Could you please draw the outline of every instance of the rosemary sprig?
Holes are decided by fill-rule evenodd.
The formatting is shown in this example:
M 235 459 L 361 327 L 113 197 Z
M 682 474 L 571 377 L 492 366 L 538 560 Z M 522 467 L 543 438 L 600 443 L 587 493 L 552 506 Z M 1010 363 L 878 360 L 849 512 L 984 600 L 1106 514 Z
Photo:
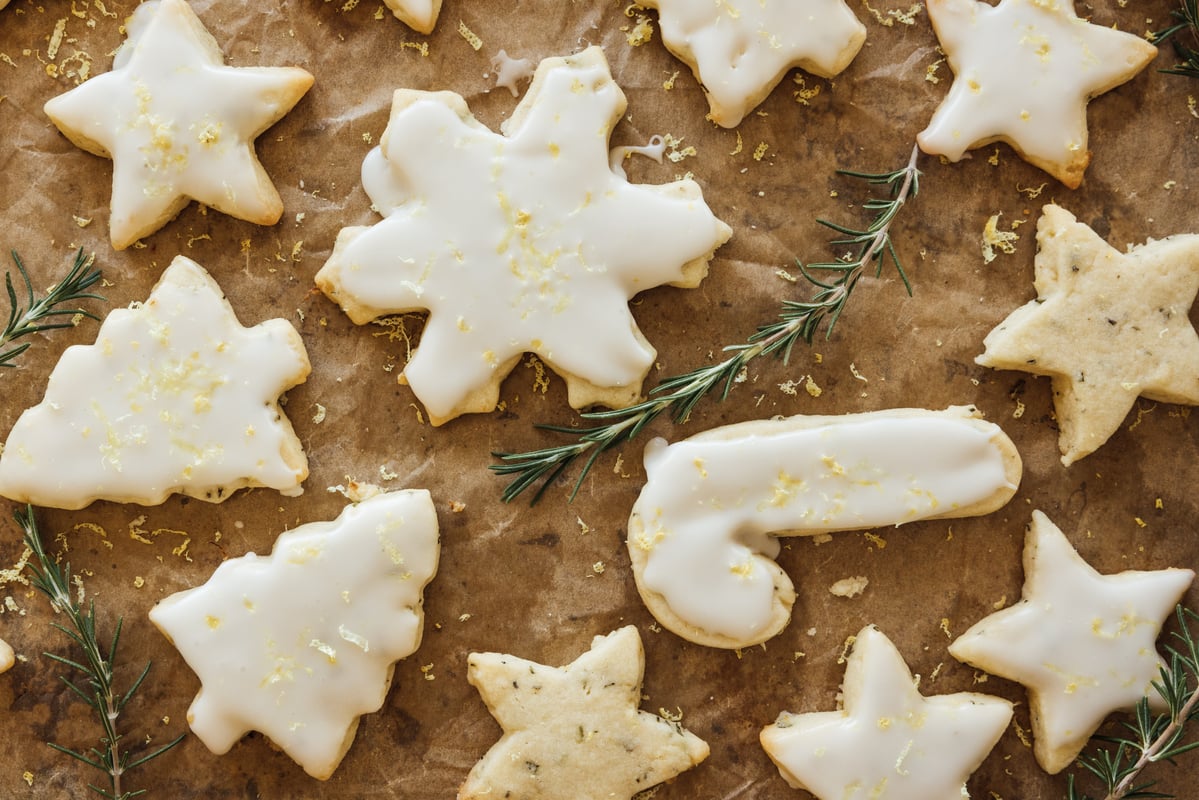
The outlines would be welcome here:
M 1150 40 L 1157 45 L 1171 39 L 1176 55 L 1181 61 L 1173 67 L 1161 70 L 1161 72 L 1195 78 L 1199 78 L 1199 36 L 1199 0 L 1181 0 L 1179 8 L 1169 12 L 1175 23 L 1162 30 L 1151 33 Z M 1184 44 L 1178 35 L 1188 31 L 1192 45 Z
M 135 758 L 130 751 L 121 749 L 122 735 L 116 730 L 119 716 L 146 679 L 152 664 L 148 662 L 128 689 L 120 694 L 114 687 L 114 664 L 122 630 L 122 619 L 118 619 L 106 653 L 99 642 L 94 600 L 84 607 L 72 596 L 70 564 L 61 566 L 45 552 L 31 505 L 23 511 L 17 510 L 14 515 L 24 534 L 24 542 L 34 555 L 27 567 L 31 575 L 31 585 L 49 599 L 53 608 L 66 616 L 69 624 L 53 625 L 83 651 L 83 659 L 78 661 L 51 653 L 44 656 L 86 677 L 83 686 L 63 675 L 65 685 L 96 711 L 103 731 L 99 746 L 82 753 L 55 743 L 48 743 L 50 747 L 106 774 L 108 778 L 108 789 L 89 784 L 89 788 L 108 800 L 126 800 L 145 794 L 145 790 L 123 790 L 123 778 L 129 772 L 174 748 L 183 739 L 183 735 L 149 753 Z
M 13 251 L 11 255 L 24 284 L 27 301 L 22 308 L 14 287 L 11 273 L 6 273 L 5 282 L 10 308 L 7 323 L 0 335 L 0 367 L 15 367 L 14 359 L 31 346 L 30 342 L 9 346 L 12 341 L 35 333 L 72 326 L 76 323 L 69 320 L 61 321 L 62 317 L 74 318 L 79 315 L 93 319 L 99 319 L 93 314 L 81 308 L 60 308 L 61 305 L 90 299 L 105 300 L 102 296 L 86 291 L 101 279 L 101 270 L 92 268 L 92 260 L 81 249 L 76 252 L 73 265 L 65 278 L 52 288 L 40 300 L 36 297 L 29 274 L 17 253 Z
M 1176 757 L 1199 747 L 1199 741 L 1186 741 L 1187 724 L 1199 719 L 1199 642 L 1190 629 L 1190 624 L 1199 620 L 1199 614 L 1180 606 L 1175 609 L 1180 629 L 1172 634 L 1178 647 L 1168 645 L 1169 664 L 1161 666 L 1160 681 L 1153 682 L 1153 687 L 1168 709 L 1160 714 L 1152 714 L 1147 696 L 1137 703 L 1133 721 L 1121 723 L 1128 735 L 1094 737 L 1112 746 L 1081 757 L 1078 764 L 1101 780 L 1105 793 L 1104 800 L 1130 800 L 1134 798 L 1173 798 L 1174 795 L 1152 791 L 1155 781 L 1141 779 L 1141 773 L 1152 764 L 1163 761 L 1174 763 Z M 1068 777 L 1067 800 L 1095 800 L 1092 796 L 1078 791 L 1075 786 L 1074 775 Z
M 573 436 L 573 443 L 521 453 L 495 452 L 500 462 L 489 467 L 498 474 L 515 476 L 502 493 L 506 503 L 540 482 L 531 502 L 536 503 L 552 482 L 578 458 L 586 456 L 569 499 L 573 500 L 599 455 L 635 437 L 646 425 L 668 410 L 676 423 L 684 422 L 701 398 L 719 388 L 721 401 L 725 400 L 747 364 L 759 356 L 779 354 L 786 365 L 797 340 L 810 344 L 823 323 L 827 323 L 826 336 L 830 336 L 861 276 L 870 265 L 879 276 L 889 258 L 910 294 L 912 289 L 891 240 L 890 228 L 903 205 L 919 191 L 916 147 L 905 167 L 890 173 L 867 173 L 843 170 L 838 173 L 887 187 L 887 199 L 870 199 L 863 206 L 876 214 L 863 231 L 823 220 L 817 221 L 843 236 L 832 243 L 857 249 L 843 260 L 797 266 L 817 291 L 808 302 L 784 300 L 777 321 L 760 326 L 744 343 L 722 348 L 729 356 L 719 363 L 665 379 L 650 392 L 647 400 L 626 408 L 584 413 L 580 416 L 598 424 L 583 428 L 538 424 L 541 429 Z M 821 280 L 814 273 L 832 276 Z

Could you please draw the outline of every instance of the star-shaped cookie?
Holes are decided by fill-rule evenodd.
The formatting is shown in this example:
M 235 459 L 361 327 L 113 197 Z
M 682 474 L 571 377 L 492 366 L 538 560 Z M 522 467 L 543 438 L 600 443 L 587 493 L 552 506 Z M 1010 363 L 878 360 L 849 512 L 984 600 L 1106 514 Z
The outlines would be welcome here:
M 505 733 L 470 772 L 458 795 L 458 800 L 487 800 L 506 797 L 548 800 L 567 797 L 577 800 L 629 798 L 696 765 L 708 755 L 708 745 L 676 723 L 639 710 L 644 663 L 641 639 L 635 627 L 627 626 L 607 635 L 595 637 L 590 650 L 561 669 L 498 653 L 475 653 L 470 655 L 468 677 Z
M 0 640 L 0 673 L 8 671 L 15 663 L 15 655 L 13 649 L 7 642 Z M 0 3 L 0 8 L 3 8 L 3 3 Z
M 112 311 L 100 326 L 95 344 L 69 347 L 51 373 L 43 401 L 20 415 L 0 455 L 0 495 L 22 503 L 78 510 L 97 499 L 155 505 L 174 492 L 221 503 L 242 486 L 264 486 L 297 496 L 309 470 L 301 445 L 277 401 L 282 393 L 305 380 L 311 366 L 297 330 L 284 319 L 272 319 L 248 328 L 241 325 L 218 285 L 198 263 L 177 255 L 145 302 Z
M 856 635 L 843 682 L 844 710 L 795 714 L 784 712 L 760 734 L 761 743 L 790 786 L 807 790 L 821 800 L 884 797 L 888 800 L 959 800 L 968 796 L 965 783 L 998 741 L 1012 717 L 1011 702 L 975 692 L 925 697 L 918 692 L 912 675 L 896 647 L 878 629 L 868 625 Z
M 723 127 L 732 128 L 766 98 L 790 68 L 797 67 L 825 79 L 837 75 L 850 64 L 865 42 L 866 29 L 842 0 L 792 0 L 764 2 L 757 0 L 646 0 L 641 5 L 658 9 L 663 42 L 672 53 L 690 66 L 708 98 L 711 119 Z
M 384 0 L 386 4 L 398 19 L 421 34 L 430 34 L 435 26 L 443 0 Z
M 116 54 L 114 68 L 47 102 L 43 109 L 57 127 L 81 149 L 113 160 L 110 236 L 114 249 L 123 249 L 168 223 L 193 199 L 237 218 L 264 225 L 276 223 L 282 214 L 282 201 L 253 150 L 253 141 L 297 103 L 314 81 L 309 73 L 299 68 L 236 68 L 225 66 L 219 46 L 184 0 L 154 0 L 139 5 L 127 25 L 129 38 Z
M 640 333 L 626 303 L 637 292 L 664 284 L 693 287 L 701 281 L 713 252 L 732 232 L 708 210 L 698 185 L 689 179 L 662 185 L 631 184 L 609 169 L 608 136 L 627 105 L 600 49 L 594 46 L 573 57 L 547 59 L 539 65 L 532 85 L 499 136 L 474 120 L 460 95 L 398 90 L 381 146 L 366 157 L 362 181 L 384 220 L 373 226 L 345 228 L 315 282 L 359 325 L 383 315 L 429 309 L 428 322 L 403 376 L 437 425 L 464 413 L 490 411 L 498 401 L 500 383 L 526 351 L 536 353 L 567 381 L 571 406 L 626 405 L 636 400 L 656 352 Z
M 1160 679 L 1159 668 L 1163 663 L 1154 646 L 1162 625 L 1195 577 L 1191 570 L 1128 571 L 1102 576 L 1080 557 L 1060 530 L 1042 512 L 1034 511 L 1023 552 L 1025 582 L 1021 601 L 978 622 L 950 645 L 950 653 L 961 661 L 1022 684 L 1028 689 L 1036 760 L 1046 771 L 1056 774 L 1072 762 L 1107 715 L 1117 710 L 1129 710 L 1148 693 L 1155 707 L 1162 705 L 1150 682 Z
M 1072 0 L 1002 0 L 996 7 L 980 0 L 929 0 L 926 8 L 955 77 L 948 95 L 917 139 L 923 151 L 959 161 L 966 151 L 998 140 L 1012 145 L 1024 159 L 1049 173 L 1072 189 L 1077 187 L 1090 160 L 1086 115 L 1087 101 L 1131 79 L 1155 57 L 1157 49 L 1138 36 L 1087 22 L 1075 16 Z
M 1187 316 L 1199 288 L 1199 235 L 1178 235 L 1146 243 L 1121 254 L 1060 206 L 1046 205 L 1038 222 L 1035 273 L 1037 299 L 1015 310 L 984 339 L 985 350 L 975 361 L 981 365 L 1051 376 L 1063 463 L 1068 465 L 1096 450 L 1115 432 L 1139 396 L 1168 403 L 1199 404 L 1199 339 Z
M 381 494 L 346 508 L 336 520 L 306 524 L 280 535 L 270 556 L 248 555 L 223 562 L 204 585 L 165 598 L 150 613 L 151 621 L 168 637 L 203 684 L 187 713 L 190 727 L 212 752 L 223 755 L 248 731 L 259 730 L 315 778 L 328 779 L 353 742 L 360 715 L 377 711 L 384 701 L 397 661 L 414 653 L 420 644 L 423 625 L 422 591 L 436 572 L 439 553 L 438 525 L 434 506 L 427 491 L 411 490 Z

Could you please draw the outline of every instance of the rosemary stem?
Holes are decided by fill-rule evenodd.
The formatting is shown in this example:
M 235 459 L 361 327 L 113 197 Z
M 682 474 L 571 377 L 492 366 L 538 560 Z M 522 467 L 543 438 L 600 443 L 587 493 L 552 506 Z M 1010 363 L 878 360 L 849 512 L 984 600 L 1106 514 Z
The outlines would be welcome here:
M 1132 786 L 1133 782 L 1148 765 L 1156 761 L 1160 752 L 1178 734 L 1178 730 L 1186 723 L 1199 705 L 1199 687 L 1196 687 L 1177 714 L 1172 715 L 1171 722 L 1143 753 L 1128 773 L 1110 793 L 1106 796 L 1105 800 L 1121 800 L 1126 797 Z

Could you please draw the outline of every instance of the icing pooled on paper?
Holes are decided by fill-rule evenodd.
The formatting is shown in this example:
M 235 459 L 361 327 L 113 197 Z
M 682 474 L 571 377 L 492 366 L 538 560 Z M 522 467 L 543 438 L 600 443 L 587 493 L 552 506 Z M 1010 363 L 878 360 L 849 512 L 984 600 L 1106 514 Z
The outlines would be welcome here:
M 627 105 L 599 48 L 593 47 L 576 56 L 543 60 L 530 89 L 499 136 L 475 121 L 459 95 L 402 90 L 395 94 L 391 118 L 379 148 L 371 152 L 363 164 L 363 184 L 384 220 L 373 226 L 342 229 L 331 257 L 317 275 L 317 284 L 359 324 L 386 314 L 429 309 L 429 319 L 403 375 L 436 425 L 463 413 L 490 411 L 498 401 L 499 383 L 524 352 L 534 352 L 566 379 L 572 406 L 634 402 L 655 355 L 630 314 L 626 301 L 638 292 L 664 284 L 697 286 L 715 249 L 731 232 L 705 205 L 698 185 L 687 179 L 664 185 L 630 184 L 609 170 L 608 136 Z
M 266 486 L 296 496 L 308 468 L 298 440 L 276 401 L 284 391 L 304 381 L 311 368 L 299 334 L 289 322 L 277 318 L 249 328 L 241 326 L 217 284 L 199 264 L 178 255 L 144 302 L 112 311 L 102 324 L 93 345 L 68 347 L 53 370 L 42 402 L 20 415 L 0 456 L 0 496 L 37 505 L 75 509 L 100 499 L 156 505 L 174 491 L 218 503 L 242 486 Z
M 818 418 L 806 425 L 802 417 L 720 428 L 669 446 L 659 438 L 646 447 L 647 482 L 632 511 L 627 542 L 635 563 L 643 560 L 644 570 L 633 570 L 643 595 L 659 596 L 678 621 L 658 619 L 687 639 L 688 626 L 727 640 L 721 646 L 740 647 L 762 641 L 777 633 L 786 622 L 793 596 L 790 582 L 775 562 L 780 543 L 770 534 L 806 534 L 864 528 L 988 511 L 1006 502 L 1019 479 L 1019 461 L 1010 442 L 997 426 L 970 417 L 971 409 L 953 408 L 943 412 L 905 411 Z M 993 499 L 989 508 L 977 509 L 976 505 Z M 788 606 L 779 617 L 778 603 Z
M 1034 510 L 1024 549 L 1025 583 L 1021 601 L 980 620 L 949 646 L 953 657 L 1028 687 L 1036 758 L 1044 770 L 1055 774 L 1071 764 L 1109 713 L 1132 709 L 1143 696 L 1149 695 L 1153 706 L 1161 708 L 1161 699 L 1151 687 L 1164 663 L 1154 646 L 1162 626 L 1195 578 L 1193 570 L 1128 571 L 1102 576 L 1081 558 L 1063 534 L 1043 513 Z
M 1086 108 L 1088 100 L 1125 82 L 1154 58 L 1157 49 L 1137 36 L 1090 23 L 1075 16 L 1072 0 L 1002 0 L 997 7 L 977 0 L 929 0 L 928 13 L 955 77 L 949 93 L 917 140 L 924 151 L 959 161 L 967 150 L 1000 140 L 1013 144 L 1024 158 L 1073 188 L 1079 185 L 1089 160 Z
M 897 649 L 879 629 L 868 626 L 855 635 L 843 682 L 844 710 L 795 714 L 784 712 L 760 734 L 762 745 L 790 786 L 806 789 L 821 800 L 960 800 L 967 797 L 966 782 L 1002 736 L 1013 715 L 1010 701 L 973 692 L 925 697 L 918 692 L 913 676 Z
M 259 224 L 273 224 L 281 217 L 283 203 L 253 150 L 253 140 L 287 113 L 311 86 L 313 77 L 301 68 L 235 68 L 224 65 L 222 51 L 184 0 L 152 0 L 137 7 L 128 25 L 129 38 L 114 58 L 114 68 L 45 103 L 45 111 L 58 128 L 79 147 L 114 161 L 110 232 L 113 248 L 122 249 L 165 225 L 193 199 L 233 216 Z
M 172 642 L 203 683 L 187 714 L 192 729 L 213 753 L 224 754 L 249 730 L 259 730 L 315 778 L 328 779 L 352 743 L 360 715 L 378 710 L 383 704 L 397 660 L 412 654 L 420 644 L 423 625 L 422 592 L 437 570 L 439 551 L 438 528 L 432 499 L 424 489 L 381 494 L 345 509 L 335 521 L 310 523 L 280 535 L 270 556 L 248 555 L 223 562 L 204 585 L 169 596 L 150 611 L 150 619 Z
M 692 67 L 709 100 L 712 120 L 726 128 L 736 127 L 753 108 L 763 101 L 791 67 L 798 67 L 816 76 L 831 78 L 847 68 L 862 47 L 867 31 L 843 0 L 709 0 L 647 0 L 641 5 L 658 9 L 663 41 L 669 50 Z

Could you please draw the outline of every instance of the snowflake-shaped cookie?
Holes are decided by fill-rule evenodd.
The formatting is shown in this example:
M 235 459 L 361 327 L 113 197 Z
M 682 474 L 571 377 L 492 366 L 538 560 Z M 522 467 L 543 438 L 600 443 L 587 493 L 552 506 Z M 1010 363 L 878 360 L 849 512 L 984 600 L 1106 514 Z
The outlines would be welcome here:
M 57 127 L 81 149 L 113 160 L 110 238 L 118 251 L 164 226 L 193 199 L 232 216 L 259 224 L 273 224 L 282 216 L 282 201 L 253 150 L 254 139 L 286 114 L 314 82 L 310 74 L 299 68 L 235 68 L 226 66 L 219 46 L 184 0 L 154 0 L 140 4 L 127 24 L 129 38 L 116 55 L 112 69 L 45 103 L 44 110 Z
M 430 34 L 435 26 L 443 0 L 383 0 L 397 18 L 418 32 L 424 34 Z
M 360 716 L 382 707 L 397 661 L 413 653 L 420 644 L 423 624 L 422 592 L 437 570 L 439 547 L 436 513 L 427 491 L 411 490 L 382 494 L 346 508 L 335 521 L 306 524 L 280 536 L 270 556 L 249 555 L 223 562 L 204 585 L 167 597 L 150 612 L 150 618 L 180 652 L 203 684 L 187 713 L 190 727 L 212 752 L 223 755 L 249 730 L 260 731 L 317 779 L 328 779 L 351 746 Z
M 311 368 L 302 342 L 293 325 L 279 318 L 243 328 L 216 282 L 194 261 L 178 255 L 144 302 L 111 312 L 101 326 L 94 345 L 68 347 L 52 372 L 43 401 L 20 416 L 0 454 L 0 494 L 15 501 L 68 509 L 79 509 L 97 499 L 157 505 L 174 491 L 218 503 L 244 486 L 263 486 L 298 495 L 309 468 L 300 444 L 277 402 L 282 393 L 305 380 Z
M 919 693 L 912 675 L 898 650 L 879 629 L 869 626 L 856 634 L 843 681 L 844 710 L 795 714 L 784 712 L 760 734 L 762 745 L 790 786 L 807 790 L 821 800 L 884 798 L 891 800 L 957 800 L 968 797 L 966 781 L 1000 739 L 1012 716 L 1011 702 L 975 692 L 925 697 Z
M 1066 210 L 1054 205 L 1046 205 L 1038 222 L 1035 273 L 1036 299 L 1015 310 L 984 338 L 985 351 L 975 359 L 981 365 L 1051 376 L 1062 461 L 1066 466 L 1096 450 L 1115 432 L 1140 396 L 1163 402 L 1199 405 L 1199 338 L 1187 315 L 1199 291 L 1199 234 L 1182 234 L 1154 241 L 1119 252 Z
M 658 9 L 663 41 L 668 49 L 691 67 L 709 102 L 713 121 L 726 128 L 736 127 L 745 115 L 765 99 L 789 69 L 796 66 L 816 76 L 828 78 L 837 75 L 850 64 L 864 43 L 867 31 L 843 0 L 646 0 L 641 5 Z
M 983 618 L 950 645 L 950 653 L 961 661 L 1025 685 L 1028 689 L 1036 760 L 1047 771 L 1055 774 L 1071 764 L 1109 713 L 1132 709 L 1147 693 L 1156 709 L 1163 705 L 1150 683 L 1160 679 L 1160 667 L 1164 665 L 1154 646 L 1162 625 L 1195 578 L 1192 570 L 1127 571 L 1103 576 L 1085 562 L 1062 533 L 1043 513 L 1035 510 L 1023 550 L 1025 581 L 1021 602 Z
M 1078 19 L 1071 0 L 1003 0 L 995 7 L 979 0 L 928 0 L 928 13 L 955 77 L 949 93 L 917 140 L 924 151 L 959 161 L 967 150 L 1001 140 L 1013 146 L 1025 160 L 1044 170 L 1072 188 L 1079 186 L 1090 159 L 1086 115 L 1087 101 L 1127 81 L 1151 61 L 1158 51 L 1140 37 Z
M 607 635 L 595 637 L 591 649 L 564 667 L 556 668 L 501 653 L 474 653 L 469 658 L 468 681 L 477 688 L 505 734 L 470 772 L 458 795 L 458 800 L 485 800 L 508 797 L 547 800 L 569 797 L 573 800 L 603 800 L 629 798 L 700 763 L 710 752 L 706 743 L 676 723 L 639 709 L 645 657 L 636 627 L 627 626 Z
M 575 56 L 543 60 L 528 92 L 498 136 L 476 121 L 458 94 L 400 90 L 395 93 L 391 118 L 379 148 L 366 157 L 362 182 L 385 219 L 372 227 L 344 228 L 316 283 L 360 325 L 384 314 L 430 310 L 420 343 L 403 374 L 436 425 L 464 413 L 490 411 L 498 402 L 499 384 L 526 351 L 536 353 L 567 381 L 571 406 L 626 405 L 636 399 L 656 352 L 639 332 L 626 304 L 635 293 L 663 284 L 694 286 L 703 278 L 713 252 L 731 233 L 707 208 L 698 185 L 687 179 L 664 185 L 632 185 L 609 169 L 608 137 L 627 105 L 600 49 L 594 46 Z

